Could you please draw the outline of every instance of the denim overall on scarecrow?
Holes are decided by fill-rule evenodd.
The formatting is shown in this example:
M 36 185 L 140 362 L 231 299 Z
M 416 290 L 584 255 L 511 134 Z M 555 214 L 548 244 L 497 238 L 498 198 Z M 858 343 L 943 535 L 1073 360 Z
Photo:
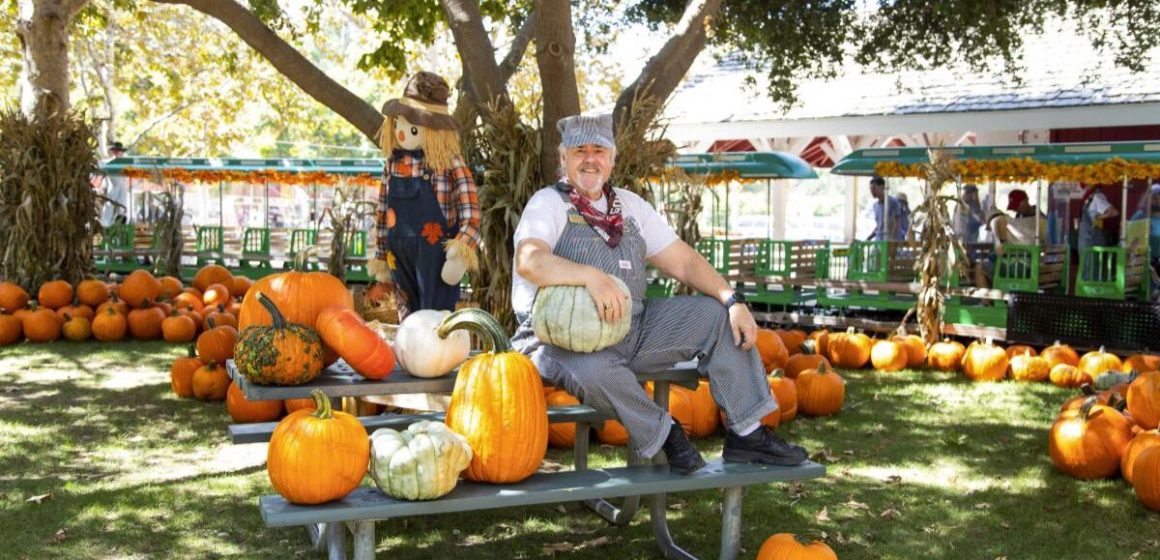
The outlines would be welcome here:
M 392 271 L 398 294 L 404 296 L 407 312 L 424 309 L 454 310 L 460 295 L 459 285 L 446 285 L 440 276 L 446 258 L 442 242 L 453 237 L 459 232 L 448 227 L 431 179 L 431 173 L 428 169 L 422 177 L 403 177 L 393 176 L 389 177 L 388 212 L 394 212 L 395 222 L 388 232 L 388 249 L 394 257 L 395 267 Z
M 669 430 L 670 416 L 641 389 L 633 371 L 661 371 L 679 362 L 700 358 L 698 369 L 710 378 L 713 397 L 721 406 L 732 429 L 751 425 L 777 408 L 764 375 L 764 370 L 755 348 L 748 351 L 734 346 L 726 308 L 710 297 L 680 296 L 662 299 L 646 299 L 646 245 L 635 220 L 625 215 L 623 233 L 617 247 L 611 249 L 570 202 L 566 183 L 555 186 L 569 206 L 566 226 L 552 253 L 569 260 L 594 267 L 625 281 L 633 303 L 630 333 L 621 342 L 595 353 L 577 353 L 541 342 L 532 330 L 530 314 L 518 314 L 519 327 L 512 339 L 513 348 L 529 356 L 543 378 L 601 412 L 615 416 L 630 433 L 630 447 L 644 458 L 658 454 Z

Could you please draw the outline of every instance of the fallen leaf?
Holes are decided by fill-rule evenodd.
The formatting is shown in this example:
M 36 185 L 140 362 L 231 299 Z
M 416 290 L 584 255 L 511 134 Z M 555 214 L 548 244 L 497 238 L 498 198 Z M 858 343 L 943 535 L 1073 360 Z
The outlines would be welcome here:
M 57 542 L 63 542 L 67 537 L 67 529 L 61 528 L 54 534 L 53 539 Z
M 836 462 L 841 459 L 837 456 L 833 455 L 828 449 L 823 449 L 814 453 L 811 457 L 811 459 L 816 461 L 825 459 L 824 460 L 828 462 Z
M 1009 529 L 1012 527 L 1011 526 L 1008 522 L 1004 521 L 1001 523 L 1001 527 L 1005 529 Z
M 52 499 L 53 495 L 52 493 L 43 494 L 34 496 L 27 498 L 26 502 L 38 504 L 41 504 L 45 501 Z
M 854 456 L 855 453 L 854 450 L 848 449 L 843 451 L 843 454 L 849 456 Z
M 978 503 L 973 506 L 977 510 L 987 510 L 991 508 L 991 505 L 988 503 Z
M 855 501 L 851 499 L 847 502 L 844 505 L 852 509 L 869 511 L 870 507 L 867 504 Z
M 473 546 L 485 543 L 488 541 L 481 536 L 477 535 L 470 535 L 461 541 L 456 543 L 456 546 L 465 547 Z
M 892 520 L 900 515 L 899 511 L 893 508 L 888 508 L 881 513 L 879 517 Z
M 830 520 L 827 507 L 823 507 L 823 509 L 815 515 L 815 520 L 821 522 Z
M 561 504 L 556 506 L 556 510 L 560 513 L 562 514 L 566 514 L 567 513 L 567 509 Z
M 13 393 L 21 391 L 18 387 L 10 386 L 3 388 L 4 393 Z
M 889 485 L 900 485 L 902 481 L 902 477 L 898 475 L 891 475 L 886 478 L 885 482 Z

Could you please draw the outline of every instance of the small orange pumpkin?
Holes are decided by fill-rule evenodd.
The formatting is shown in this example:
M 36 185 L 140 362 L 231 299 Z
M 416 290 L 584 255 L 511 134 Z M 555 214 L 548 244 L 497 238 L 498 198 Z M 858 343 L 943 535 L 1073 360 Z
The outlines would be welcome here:
M 962 369 L 964 374 L 973 381 L 999 381 L 1006 378 L 1009 362 L 1006 352 L 1000 347 L 995 345 L 989 337 L 983 344 L 974 344 L 967 350 L 963 360 Z
M 1122 456 L 1132 437 L 1131 422 L 1115 409 L 1104 405 L 1097 404 L 1095 397 L 1089 397 L 1082 407 L 1062 412 L 1052 426 L 1049 433 L 1049 453 L 1053 464 L 1064 473 L 1079 479 L 1109 478 L 1119 474 Z
M 211 284 L 204 289 L 202 297 L 202 301 L 205 306 L 208 307 L 227 304 L 231 299 L 230 292 L 228 286 L 221 284 Z
M 767 374 L 775 369 L 783 368 L 787 362 L 789 357 L 788 351 L 783 341 L 774 331 L 769 329 L 758 328 L 756 337 L 755 344 Z
M 220 265 L 214 264 L 202 266 L 195 274 L 193 285 L 199 292 L 204 293 L 211 284 L 218 284 L 229 287 L 233 285 L 233 275 L 228 269 Z
M 113 342 L 123 340 L 126 334 L 128 326 L 126 316 L 117 312 L 115 306 L 103 306 L 103 311 L 99 312 L 93 319 L 91 327 L 93 338 L 103 342 Z
M 1073 366 L 1078 366 L 1079 362 L 1079 355 L 1071 346 L 1062 344 L 1056 340 L 1054 344 L 1043 349 L 1040 355 L 1048 361 L 1050 367 L 1052 368 L 1061 363 Z
M 107 284 L 102 281 L 93 279 L 82 280 L 77 286 L 76 291 L 76 298 L 79 302 L 92 308 L 95 308 L 108 300 L 110 296 L 110 291 Z
M 1133 466 L 1134 476 L 1133 487 L 1137 497 L 1145 507 L 1154 511 L 1160 512 L 1160 446 L 1152 446 L 1143 450 L 1135 460 Z
M 1078 368 L 1095 379 L 1108 372 L 1117 372 L 1122 369 L 1123 364 L 1119 357 L 1105 351 L 1104 347 L 1102 346 L 1097 350 L 1089 352 L 1080 357 Z
M 1134 471 L 1135 463 L 1139 456 L 1145 449 L 1153 447 L 1160 447 L 1160 431 L 1156 430 L 1149 430 L 1135 435 L 1125 449 L 1121 462 L 1121 470 L 1123 478 L 1131 485 L 1134 480 Z
M 152 302 L 157 300 L 161 292 L 161 283 L 148 271 L 140 269 L 129 274 L 122 283 L 118 291 L 118 296 L 131 307 L 138 308 L 143 306 L 146 301 Z
M 192 385 L 194 396 L 200 400 L 217 401 L 225 399 L 231 381 L 225 367 L 215 362 L 210 362 L 195 370 L 192 379 Z
M 1059 363 L 1049 370 L 1049 379 L 1054 385 L 1067 388 L 1075 388 L 1093 382 L 1093 378 L 1086 373 L 1080 371 L 1078 367 L 1064 363 Z
M 1012 379 L 1017 381 L 1040 382 L 1048 380 L 1051 369 L 1047 360 L 1026 350 L 1024 353 L 1011 358 L 1009 366 Z
M 784 369 L 784 376 L 789 379 L 794 379 L 803 371 L 810 369 L 819 369 L 822 363 L 830 363 L 824 356 L 816 354 L 804 353 L 790 357 L 786 363 Z
M 837 556 L 829 546 L 818 540 L 808 544 L 799 543 L 795 534 L 784 533 L 771 536 L 763 543 L 756 556 L 756 560 L 837 560 Z
M 129 332 L 132 337 L 139 340 L 156 340 L 162 338 L 162 323 L 166 316 L 162 308 L 153 306 L 146 300 L 141 307 L 131 310 L 127 316 Z
M 928 352 L 927 359 L 928 363 L 937 370 L 948 372 L 954 372 L 959 370 L 961 362 L 965 353 L 965 348 L 961 343 L 948 339 L 944 339 L 943 341 L 933 344 Z
M 906 367 L 913 369 L 921 368 L 926 360 L 926 346 L 924 340 L 919 336 L 912 334 L 897 334 L 890 339 L 900 344 L 906 350 L 907 356 L 907 360 Z
M 194 397 L 193 385 L 193 377 L 196 371 L 205 365 L 202 361 L 198 359 L 193 345 L 189 345 L 188 356 L 177 358 L 172 365 L 170 374 L 171 378 L 171 387 L 175 395 L 181 398 L 190 398 Z
M 184 288 L 180 279 L 173 276 L 164 276 L 158 279 L 161 285 L 161 290 L 159 293 L 159 299 L 166 300 L 172 300 L 182 293 Z
M 72 285 L 68 281 L 62 280 L 56 280 L 43 283 L 38 292 L 37 299 L 38 303 L 43 307 L 55 310 L 67 306 L 72 302 L 74 293 Z
M 0 307 L 7 310 L 12 313 L 25 308 L 30 300 L 30 296 L 24 288 L 17 284 L 9 282 L 0 282 Z
M 1019 344 L 1013 344 L 1015 345 L 1008 346 L 1005 351 L 1009 359 L 1026 354 L 1028 354 L 1033 357 L 1038 355 L 1037 351 L 1030 346 Z
M 329 397 L 316 389 L 312 394 L 316 407 L 315 411 L 299 410 L 282 419 L 270 437 L 267 460 L 268 475 L 275 490 L 290 502 L 298 504 L 319 504 L 342 498 L 355 489 L 366 475 L 370 459 L 370 441 L 364 428 L 357 418 L 344 412 L 332 410 Z
M 163 339 L 167 342 L 176 343 L 183 343 L 193 341 L 197 333 L 197 325 L 192 319 L 187 316 L 183 315 L 178 311 L 173 311 L 170 316 L 165 318 L 162 322 L 161 326 Z
M 227 388 L 226 405 L 227 412 L 236 423 L 244 423 L 267 422 L 278 419 L 283 411 L 282 400 L 247 400 L 240 388 L 236 383 L 231 382 Z
M 52 342 L 61 337 L 62 320 L 51 309 L 35 307 L 22 318 L 22 328 L 25 338 L 31 342 Z
M 234 348 L 238 339 L 238 332 L 233 326 L 214 326 L 211 321 L 211 328 L 199 335 L 196 342 L 198 356 L 205 362 L 216 362 L 223 363 L 234 356 Z
M 798 399 L 798 411 L 802 414 L 808 416 L 827 416 L 838 412 L 844 404 L 845 390 L 845 381 L 825 363 L 822 370 L 804 370 L 795 380 Z
M 837 367 L 856 369 L 862 368 L 870 361 L 872 344 L 870 338 L 862 333 L 857 333 L 853 327 L 849 327 L 846 333 L 830 334 L 829 339 L 829 361 Z
M 871 363 L 876 370 L 887 372 L 893 372 L 902 370 L 909 364 L 909 351 L 899 343 L 892 340 L 876 340 L 871 349 Z
M 563 449 L 570 449 L 574 448 L 576 433 L 575 423 L 551 423 L 549 427 L 548 442 L 551 447 Z M 549 393 L 545 398 L 547 407 L 575 406 L 580 404 L 579 400 L 565 391 L 557 389 Z
M 23 330 L 22 321 L 18 319 L 14 316 L 6 313 L 6 310 L 0 308 L 0 346 L 10 345 L 15 343 L 21 339 L 23 335 Z
M 1160 372 L 1153 371 L 1141 374 L 1129 384 L 1126 395 L 1127 409 L 1134 421 L 1145 430 L 1153 430 L 1160 426 Z
M 75 317 L 66 314 L 62 323 L 61 331 L 65 339 L 76 342 L 87 341 L 91 336 L 91 323 L 89 319 L 84 317 Z

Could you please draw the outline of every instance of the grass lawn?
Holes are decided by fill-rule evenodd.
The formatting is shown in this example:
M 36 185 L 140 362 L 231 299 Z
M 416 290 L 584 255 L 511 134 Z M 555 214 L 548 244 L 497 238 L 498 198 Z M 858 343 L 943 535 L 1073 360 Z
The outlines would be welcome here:
M 823 537 L 843 559 L 1160 558 L 1160 515 L 1144 510 L 1123 480 L 1080 482 L 1055 472 L 1047 456 L 1046 432 L 1067 391 L 1045 384 L 972 384 L 953 374 L 911 371 L 894 374 L 847 372 L 848 394 L 844 411 L 828 419 L 799 418 L 781 430 L 788 438 L 806 445 L 830 469 L 826 479 L 750 488 L 744 500 L 742 557 L 752 558 L 764 538 L 778 531 Z M 256 505 L 258 496 L 272 493 L 264 468 L 266 444 L 230 445 L 225 430 L 230 421 L 222 404 L 176 399 L 169 390 L 168 367 L 184 350 L 160 343 L 22 345 L 0 348 L 0 537 L 6 558 L 312 558 L 303 529 L 264 529 Z M 457 557 L 498 559 L 558 557 L 585 559 L 657 558 L 645 508 L 627 528 L 611 527 L 577 505 L 518 508 L 467 514 L 396 520 L 378 523 L 380 557 L 395 560 Z M 678 544 L 700 557 L 713 559 L 719 547 L 720 491 L 670 495 L 671 529 Z M 594 446 L 593 465 L 619 463 L 621 451 Z M 706 455 L 720 455 L 720 437 L 698 442 Z M 570 454 L 552 451 L 549 461 L 570 465 Z

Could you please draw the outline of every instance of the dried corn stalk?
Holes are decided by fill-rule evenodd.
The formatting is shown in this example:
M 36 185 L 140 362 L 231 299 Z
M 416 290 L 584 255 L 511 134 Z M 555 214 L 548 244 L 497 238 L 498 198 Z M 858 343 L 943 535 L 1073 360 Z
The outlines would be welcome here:
M 91 182 L 97 167 L 96 130 L 76 113 L 54 113 L 30 120 L 17 109 L 0 110 L 0 271 L 0 277 L 19 284 L 32 293 L 45 281 L 59 279 L 77 282 L 93 272 L 93 237 L 100 232 L 98 196 Z
M 903 326 L 912 313 L 916 313 L 921 336 L 928 345 L 937 342 L 941 337 L 945 305 L 945 291 L 951 286 L 953 275 L 966 274 L 966 262 L 957 256 L 967 254 L 960 239 L 955 233 L 948 205 L 955 198 L 942 192 L 955 176 L 952 166 L 952 158 L 942 149 L 933 149 L 928 151 L 930 163 L 925 166 L 924 200 L 914 212 L 916 222 L 923 222 L 921 249 L 914 268 L 919 276 L 920 287 L 915 308 L 903 320 Z
M 182 220 L 184 216 L 184 187 L 176 181 L 165 182 L 158 170 L 154 177 L 154 182 L 165 186 L 165 190 L 156 195 L 159 200 L 160 214 L 154 225 L 155 245 L 154 272 L 159 275 L 167 275 L 180 277 L 182 255 L 184 243 L 182 228 Z
M 696 247 L 702 238 L 699 228 L 698 220 L 703 208 L 703 194 L 707 191 L 716 197 L 715 192 L 708 188 L 707 175 L 690 175 L 680 168 L 671 167 L 663 170 L 659 175 L 660 201 L 658 209 L 678 235 L 680 239 L 692 247 Z M 681 283 L 672 290 L 675 295 L 690 295 L 697 292 Z
M 350 242 L 353 238 L 353 234 L 358 231 L 369 216 L 373 215 L 377 204 L 362 199 L 362 187 L 354 184 L 348 185 L 341 183 L 336 188 L 332 206 L 325 209 L 320 218 L 320 223 L 324 216 L 329 216 L 333 234 L 330 244 L 330 253 L 327 263 L 327 272 L 341 280 L 345 280 L 346 264 Z

